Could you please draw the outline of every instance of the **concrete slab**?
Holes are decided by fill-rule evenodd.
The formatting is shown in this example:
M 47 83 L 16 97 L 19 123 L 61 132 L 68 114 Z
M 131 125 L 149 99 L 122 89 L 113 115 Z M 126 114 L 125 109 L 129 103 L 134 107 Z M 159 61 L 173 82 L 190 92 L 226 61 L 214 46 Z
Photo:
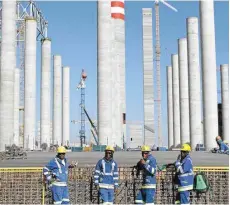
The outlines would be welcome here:
M 0 162 L 0 167 L 43 167 L 51 159 L 57 154 L 53 152 L 30 152 L 27 159 L 23 160 L 20 159 L 16 160 L 6 160 Z M 207 152 L 192 152 L 191 155 L 193 162 L 193 166 L 202 166 L 223 167 L 229 166 L 229 156 L 222 154 L 215 154 Z M 98 160 L 104 156 L 104 152 L 71 152 L 66 154 L 69 162 L 73 161 L 78 161 L 80 166 L 95 166 Z M 132 166 L 136 164 L 141 158 L 141 153 L 138 151 L 134 151 L 130 152 L 115 152 L 114 158 L 117 162 L 119 166 Z M 156 152 L 151 152 L 156 159 L 158 164 L 160 165 L 175 162 L 179 153 L 178 151 L 173 151 L 163 152 L 160 151 Z

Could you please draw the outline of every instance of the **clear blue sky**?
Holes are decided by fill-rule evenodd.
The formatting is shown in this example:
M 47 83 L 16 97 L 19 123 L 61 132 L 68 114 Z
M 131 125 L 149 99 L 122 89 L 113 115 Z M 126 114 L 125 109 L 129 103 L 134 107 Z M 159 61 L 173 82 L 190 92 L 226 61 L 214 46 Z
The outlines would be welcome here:
M 70 119 L 80 119 L 80 110 L 79 106 L 80 100 L 80 91 L 75 90 L 80 78 L 81 69 L 85 68 L 88 75 L 86 94 L 86 106 L 92 119 L 96 119 L 97 113 L 97 86 L 96 82 L 97 72 L 97 31 L 97 17 L 96 2 L 38 2 L 37 5 L 42 11 L 49 23 L 48 34 L 52 41 L 52 55 L 58 54 L 62 55 L 63 63 L 64 66 L 70 66 L 71 71 L 70 100 Z M 142 83 L 143 79 L 142 69 L 142 8 L 146 8 L 153 7 L 153 2 L 134 2 L 128 1 L 125 8 L 126 16 L 126 86 L 127 120 L 138 121 L 143 120 L 143 87 Z M 175 13 L 163 5 L 160 6 L 161 50 L 162 48 L 161 61 L 162 97 L 163 127 L 164 144 L 167 144 L 167 120 L 166 65 L 170 65 L 170 55 L 177 52 L 177 39 L 186 36 L 186 18 L 192 16 L 199 16 L 199 2 L 171 2 L 171 4 L 177 8 L 179 12 Z M 216 45 L 217 57 L 217 66 L 224 63 L 228 63 L 229 34 L 228 9 L 228 2 L 215 2 Z M 40 44 L 38 41 L 37 80 L 37 88 L 38 92 L 37 99 L 37 120 L 40 119 L 40 48 Z M 75 142 L 78 134 L 79 127 L 75 125 L 71 124 L 70 139 Z M 155 17 L 153 20 L 153 32 L 155 37 Z M 219 78 L 218 80 L 218 88 L 219 86 Z

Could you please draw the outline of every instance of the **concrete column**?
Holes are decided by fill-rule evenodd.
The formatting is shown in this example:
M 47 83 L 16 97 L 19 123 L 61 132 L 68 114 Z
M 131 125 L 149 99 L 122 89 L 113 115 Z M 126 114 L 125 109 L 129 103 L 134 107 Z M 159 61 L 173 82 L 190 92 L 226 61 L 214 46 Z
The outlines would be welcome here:
M 111 0 L 111 15 L 113 24 L 112 24 L 114 36 L 114 53 L 112 57 L 116 61 L 115 65 L 116 65 L 114 69 L 113 68 L 113 73 L 115 77 L 116 85 L 116 89 L 115 87 L 116 92 L 115 97 L 113 102 L 118 101 L 117 103 L 114 103 L 115 108 L 116 106 L 115 112 L 117 124 L 115 130 L 112 132 L 116 134 L 112 137 L 114 138 L 115 136 L 115 142 L 119 147 L 123 147 L 123 141 L 125 144 L 126 140 L 126 124 L 123 124 L 123 115 L 126 115 L 126 101 L 125 97 L 126 93 L 125 80 L 125 5 L 124 0 L 119 0 L 115 1 Z
M 97 103 L 97 108 L 98 114 L 97 119 L 98 123 L 99 143 L 103 145 L 111 144 L 112 124 L 111 118 L 112 118 L 112 80 L 111 57 L 111 1 L 97 1 L 98 17 L 98 28 L 97 41 L 98 45 L 97 56 L 98 60 L 97 75 L 97 96 L 98 94 Z
M 201 83 L 200 74 L 199 51 L 199 47 L 198 26 L 198 18 L 196 17 L 191 17 L 187 18 L 187 35 L 188 63 L 188 70 L 189 92 L 189 105 L 190 113 L 189 111 L 190 123 L 190 133 L 191 145 L 192 149 L 196 149 L 195 148 L 198 143 L 202 143 L 203 145 L 203 136 L 202 132 L 201 115 L 202 115 L 201 110 Z
M 200 23 L 201 33 L 200 31 L 201 39 L 201 54 L 203 85 L 203 104 L 204 126 L 204 141 L 206 150 L 209 150 L 216 146 L 215 138 L 218 134 L 218 126 L 217 103 L 217 91 L 216 68 L 216 59 L 215 36 L 214 12 L 214 0 L 210 0 L 208 1 L 199 1 L 200 7 Z
M 62 137 L 63 137 L 62 144 L 64 145 L 68 145 L 70 140 L 70 68 L 68 67 L 64 67 L 63 70 L 63 106 L 62 112 L 63 118 L 62 124 L 63 128 L 63 132 Z
M 35 19 L 31 17 L 27 17 L 25 21 L 26 21 L 25 34 L 25 85 L 24 89 L 25 93 L 25 97 L 24 102 L 25 100 L 24 117 L 24 148 L 26 148 L 32 150 L 35 148 L 35 142 L 36 120 L 36 38 L 37 24 L 36 19 Z
M 154 75 L 153 68 L 153 45 L 152 47 L 153 40 L 152 35 L 152 9 L 150 8 L 144 8 L 142 9 L 143 21 L 143 68 L 144 98 L 144 144 L 146 144 L 150 146 L 152 146 L 157 143 L 156 142 L 154 132 L 154 87 L 153 78 L 154 80 L 153 73 Z
M 173 79 L 172 77 L 173 91 L 173 127 L 174 141 L 174 145 L 175 147 L 181 144 L 180 137 L 180 106 L 179 99 L 180 101 L 179 92 L 179 78 L 178 61 L 178 56 L 177 54 L 173 54 L 171 57 L 172 69 L 172 73 Z
M 0 112 L 0 151 L 5 151 L 5 145 L 9 145 L 13 142 L 14 128 L 14 81 L 15 77 L 14 75 L 14 71 L 16 67 L 16 0 L 12 0 L 10 1 L 2 1 L 2 24 L 1 53 L 1 57 L 0 80 Z
M 172 79 L 172 68 L 171 66 L 167 66 L 167 98 L 168 122 L 168 148 L 171 149 L 169 148 L 173 147 L 174 143 L 173 126 L 173 100 Z
M 20 95 L 20 69 L 16 68 L 15 70 L 15 74 L 14 89 L 14 134 L 13 143 L 18 146 L 19 146 L 19 109 L 20 97 L 19 93 Z
M 180 106 L 180 131 L 181 139 L 180 139 L 182 144 L 186 143 L 190 143 L 190 134 L 189 111 L 189 102 L 188 83 L 188 68 L 187 49 L 187 39 L 185 38 L 180 38 L 182 39 L 178 39 L 178 45 L 179 73 L 179 86 Z
M 42 54 L 41 79 L 41 96 L 40 123 L 40 140 L 41 144 L 46 143 L 49 148 L 50 144 L 50 138 L 51 140 L 50 131 L 51 111 L 51 40 L 47 38 L 42 40 Z
M 229 68 L 228 64 L 224 64 L 220 66 L 221 76 L 221 90 L 222 108 L 222 116 L 223 130 L 223 134 L 222 139 L 225 140 L 229 141 Z
M 53 59 L 54 70 L 54 74 L 53 85 L 54 86 L 53 91 L 53 144 L 57 144 L 60 146 L 62 142 L 62 61 L 61 56 L 57 55 L 55 55 Z
M 112 19 L 111 21 L 112 33 L 112 45 L 111 58 L 112 78 L 113 89 L 112 90 L 112 133 L 111 135 L 112 145 L 122 147 L 122 141 L 123 143 L 122 136 L 122 124 L 121 105 L 121 101 L 120 82 L 121 77 L 120 74 L 119 53 L 119 43 L 116 37 L 116 19 Z

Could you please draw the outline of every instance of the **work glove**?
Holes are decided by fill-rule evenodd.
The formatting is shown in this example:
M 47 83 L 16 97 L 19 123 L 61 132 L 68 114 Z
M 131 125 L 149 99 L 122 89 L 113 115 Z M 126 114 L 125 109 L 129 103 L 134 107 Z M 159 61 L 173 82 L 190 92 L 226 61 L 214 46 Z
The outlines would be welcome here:
M 181 165 L 180 161 L 177 160 L 175 163 L 176 168 L 177 167 Z

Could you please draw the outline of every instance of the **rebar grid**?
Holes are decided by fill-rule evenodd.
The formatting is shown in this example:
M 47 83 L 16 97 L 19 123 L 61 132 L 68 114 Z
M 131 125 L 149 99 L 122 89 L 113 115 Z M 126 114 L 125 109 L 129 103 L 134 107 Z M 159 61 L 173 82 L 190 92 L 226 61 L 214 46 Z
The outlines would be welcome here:
M 51 194 L 47 185 L 44 186 L 42 178 L 42 168 L 30 168 L 26 169 L 20 168 L 15 169 L 13 168 L 4 168 L 0 170 L 0 204 L 49 204 L 52 202 L 51 198 Z M 229 172 L 228 168 L 213 168 L 196 167 L 193 172 L 204 171 L 209 180 L 212 189 L 205 194 L 198 195 L 194 192 L 191 193 L 191 203 L 196 204 L 229 204 Z M 69 170 L 69 188 L 71 204 L 98 204 L 99 200 L 98 193 L 94 184 L 93 183 L 93 175 L 94 167 L 77 167 L 77 168 Z M 142 175 L 136 177 L 135 172 L 132 172 L 132 168 L 126 167 L 119 167 L 119 188 L 114 203 L 119 204 L 133 204 L 136 196 L 141 185 Z M 167 171 L 157 172 L 156 179 L 157 177 L 157 184 L 155 200 L 155 204 L 173 204 L 176 196 L 176 191 L 173 187 L 173 178 L 175 173 L 173 169 L 167 169 Z

